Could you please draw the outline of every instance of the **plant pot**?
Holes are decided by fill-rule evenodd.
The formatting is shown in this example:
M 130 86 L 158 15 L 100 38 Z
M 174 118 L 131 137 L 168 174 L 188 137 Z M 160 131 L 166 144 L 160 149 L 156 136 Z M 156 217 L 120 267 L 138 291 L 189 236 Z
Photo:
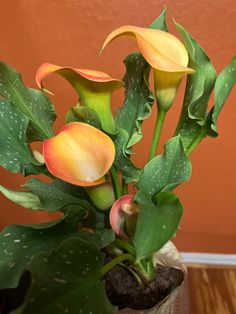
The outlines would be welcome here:
M 136 310 L 127 308 L 119 311 L 119 314 L 189 314 L 189 298 L 186 278 L 187 272 L 186 266 L 184 265 L 183 260 L 181 256 L 172 242 L 168 242 L 159 252 L 155 254 L 154 259 L 154 264 L 157 265 L 168 266 L 179 269 L 184 273 L 184 279 L 180 286 L 174 290 L 161 301 L 154 306 L 153 308 L 145 310 Z

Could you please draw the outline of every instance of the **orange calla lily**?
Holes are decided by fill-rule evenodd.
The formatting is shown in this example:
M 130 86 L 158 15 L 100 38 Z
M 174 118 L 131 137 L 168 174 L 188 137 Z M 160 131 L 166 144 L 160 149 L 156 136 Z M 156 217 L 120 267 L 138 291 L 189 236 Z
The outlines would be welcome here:
M 80 69 L 68 67 L 63 67 L 49 63 L 44 63 L 38 68 L 36 75 L 36 82 L 38 86 L 46 92 L 53 94 L 43 87 L 43 80 L 48 76 L 53 73 L 57 73 L 66 79 L 75 89 L 78 93 L 84 105 L 94 110 L 98 115 L 100 119 L 102 127 L 106 132 L 113 133 L 115 132 L 115 126 L 114 119 L 112 115 L 110 107 L 110 103 L 112 92 L 119 88 L 123 86 L 123 82 L 121 80 L 115 79 L 103 72 L 85 69 Z
M 171 34 L 160 30 L 131 26 L 127 25 L 119 28 L 110 33 L 103 44 L 102 51 L 111 42 L 116 38 L 122 36 L 127 36 L 136 39 L 139 50 L 146 60 L 154 70 L 154 75 L 156 95 L 158 102 L 158 104 L 162 110 L 167 111 L 171 105 L 175 97 L 176 92 L 182 77 L 185 74 L 194 73 L 194 70 L 188 67 L 188 53 L 185 47 L 180 40 Z
M 115 148 L 111 139 L 104 133 L 88 124 L 77 122 L 73 122 L 64 126 L 64 128 L 54 137 L 47 139 L 43 144 L 43 154 L 48 170 L 55 176 L 65 181 L 76 185 L 85 186 L 94 186 L 105 182 L 104 177 L 112 165 L 115 157 Z
M 123 82 L 120 80 L 112 78 L 112 77 L 104 72 L 86 69 L 81 69 L 69 67 L 63 67 L 49 63 L 43 63 L 37 70 L 35 79 L 37 84 L 40 89 L 44 89 L 43 84 L 43 80 L 48 76 L 54 73 L 57 73 L 68 80 L 73 86 L 77 87 L 77 84 L 79 84 L 79 81 L 84 79 L 89 84 L 92 82 L 98 83 L 93 85 L 88 85 L 88 89 L 97 89 L 97 91 L 113 91 L 123 86 Z M 99 84 L 100 83 L 104 84 Z

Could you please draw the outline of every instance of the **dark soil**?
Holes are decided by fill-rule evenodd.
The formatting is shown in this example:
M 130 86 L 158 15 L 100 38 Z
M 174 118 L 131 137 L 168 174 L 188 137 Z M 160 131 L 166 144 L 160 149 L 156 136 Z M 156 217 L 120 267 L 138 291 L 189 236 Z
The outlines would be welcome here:
M 181 284 L 184 278 L 183 272 L 177 269 L 169 267 L 158 267 L 156 270 L 157 276 L 153 281 L 149 283 L 143 288 L 140 286 L 132 274 L 127 269 L 123 267 L 118 265 L 107 273 L 104 277 L 105 281 L 107 295 L 112 304 L 118 305 L 119 309 L 128 308 L 134 309 L 141 310 L 149 309 L 153 307 L 159 302 L 163 300 L 168 294 Z

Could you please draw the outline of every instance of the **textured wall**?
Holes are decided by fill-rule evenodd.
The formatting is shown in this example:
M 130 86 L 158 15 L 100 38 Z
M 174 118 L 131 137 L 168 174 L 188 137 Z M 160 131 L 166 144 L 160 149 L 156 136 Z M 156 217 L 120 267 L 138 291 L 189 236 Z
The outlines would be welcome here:
M 34 74 L 37 68 L 41 63 L 46 61 L 62 65 L 99 69 L 109 73 L 115 77 L 123 77 L 124 67 L 121 62 L 128 53 L 135 48 L 135 44 L 127 39 L 119 39 L 108 48 L 102 56 L 98 56 L 99 50 L 107 34 L 116 27 L 127 24 L 142 26 L 148 26 L 160 13 L 165 2 L 168 9 L 168 20 L 171 24 L 171 17 L 183 25 L 203 46 L 211 58 L 218 72 L 226 65 L 236 51 L 236 0 L 213 1 L 197 0 L 177 0 L 173 1 L 143 0 L 136 1 L 132 0 L 90 0 L 14 0 L 0 2 L 0 58 L 13 66 L 23 73 L 23 78 L 28 85 L 35 87 Z M 185 213 L 176 242 L 181 250 L 193 250 L 219 252 L 235 252 L 236 236 L 236 200 L 235 196 L 236 156 L 235 136 L 236 132 L 236 89 L 234 89 L 222 114 L 219 121 L 220 136 L 216 139 L 206 139 L 191 157 L 193 168 L 193 174 L 190 181 L 177 190 L 185 207 Z M 29 221 L 46 220 L 52 218 L 48 214 L 36 213 L 30 213 L 6 200 L 0 194 L 0 228 L 10 223 L 21 223 Z M 63 116 L 67 110 L 76 100 L 76 96 L 68 84 L 60 78 L 55 76 L 50 79 L 47 86 L 57 94 L 53 99 L 59 115 Z M 147 147 L 150 143 L 152 131 L 151 124 L 154 120 L 156 113 L 154 108 L 152 117 L 144 125 L 145 138 L 142 144 L 136 148 L 136 161 L 142 166 L 147 159 Z M 172 134 L 180 107 L 181 95 L 180 89 L 177 101 L 169 113 L 162 138 L 162 143 Z M 24 179 L 19 176 L 11 175 L 4 170 L 0 170 L 0 183 L 10 187 L 16 187 L 23 183 Z M 118 107 L 121 102 L 121 91 L 113 100 L 114 108 Z M 57 127 L 62 126 L 63 118 L 57 120 Z M 175 32 L 172 24 L 170 29 Z

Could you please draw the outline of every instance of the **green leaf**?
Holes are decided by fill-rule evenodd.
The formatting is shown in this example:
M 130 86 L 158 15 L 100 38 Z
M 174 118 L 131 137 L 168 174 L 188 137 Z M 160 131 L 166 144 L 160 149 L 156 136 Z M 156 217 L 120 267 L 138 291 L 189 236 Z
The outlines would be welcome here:
M 54 135 L 51 125 L 56 118 L 55 114 L 54 109 L 50 101 L 42 92 L 32 89 L 26 88 L 22 80 L 21 75 L 17 71 L 6 64 L 0 61 L 0 95 L 6 98 L 17 108 L 23 113 L 27 116 L 30 122 L 30 136 L 32 140 L 43 140 L 50 137 Z
M 213 90 L 216 78 L 216 72 L 204 50 L 188 32 L 179 24 L 175 23 L 176 27 L 182 36 L 186 48 L 189 54 L 189 67 L 195 70 L 194 74 L 188 76 L 186 90 L 181 114 L 177 129 L 175 134 L 180 134 L 185 149 L 187 149 L 198 135 L 204 125 L 207 113 L 208 103 L 212 90 Z
M 152 201 L 150 197 L 146 194 L 142 192 L 138 192 L 135 199 L 140 205 L 140 209 L 135 236 L 136 256 L 137 260 L 147 257 L 159 250 L 176 232 L 183 212 L 183 208 L 179 200 L 173 193 L 167 192 L 162 192 L 157 195 L 156 200 L 156 206 Z
M 4 229 L 0 234 L 0 289 L 7 288 L 13 288 L 17 286 L 23 271 L 28 264 L 32 256 L 43 251 L 49 252 L 63 241 L 71 237 L 75 237 L 81 239 L 85 239 L 100 248 L 104 247 L 114 240 L 114 235 L 113 231 L 106 229 L 88 235 L 84 232 L 78 230 L 78 222 L 73 217 L 73 224 L 70 220 L 70 215 L 66 214 L 64 217 L 49 223 L 30 225 L 11 225 Z
M 228 66 L 221 72 L 217 78 L 214 90 L 214 105 L 208 116 L 208 135 L 214 137 L 218 136 L 217 127 L 217 120 L 220 113 L 236 81 L 236 56 L 234 56 Z
M 145 167 L 142 175 L 137 185 L 138 189 L 146 193 L 151 197 L 162 191 L 170 191 L 174 189 L 177 185 L 186 181 L 190 178 L 191 172 L 191 164 L 186 155 L 180 138 L 181 137 L 177 136 L 168 141 L 165 145 L 165 150 L 163 155 L 157 156 L 150 161 Z
M 160 16 L 156 19 L 154 21 L 150 26 L 150 28 L 157 29 L 168 32 L 168 28 L 166 22 L 166 16 L 167 12 L 166 7 L 165 7 Z
M 114 164 L 116 168 L 117 169 L 121 171 L 123 175 L 123 177 L 126 183 L 137 182 L 139 179 L 141 175 L 141 169 L 137 168 L 126 154 L 124 150 L 128 146 L 124 143 L 127 143 L 128 139 L 128 133 L 124 129 L 120 129 L 118 134 L 114 141 L 116 152 Z
M 90 232 L 80 232 L 79 234 L 81 239 L 85 240 L 86 241 L 91 242 L 95 244 L 100 248 L 103 248 L 115 240 L 115 234 L 112 229 L 104 229 L 102 230 L 98 230 L 95 232 L 94 233 Z
M 91 125 L 99 129 L 101 129 L 100 120 L 96 112 L 92 109 L 88 107 L 78 105 L 76 106 L 71 108 L 68 112 L 66 118 L 66 123 L 75 122 L 83 122 Z
M 57 249 L 50 253 L 45 252 L 34 256 L 28 267 L 32 276 L 32 285 L 28 294 L 26 304 L 21 313 L 24 314 L 40 313 L 49 314 L 53 313 L 64 314 L 85 313 L 108 314 L 117 313 L 116 307 L 110 303 L 106 295 L 104 283 L 100 281 L 101 269 L 103 265 L 103 256 L 99 251 L 95 245 L 75 238 L 70 238 L 62 243 Z
M 3 230 L 0 235 L 0 279 L 1 277 L 0 288 L 12 288 L 17 286 L 23 271 L 30 259 L 33 255 L 43 251 L 49 251 L 56 246 L 63 240 L 77 233 L 75 230 L 72 231 L 68 229 L 69 224 L 63 221 L 51 228 L 41 230 L 26 226 L 16 225 L 11 225 Z
M 34 210 L 42 210 L 41 203 L 38 197 L 31 192 L 29 191 L 20 191 L 8 189 L 0 185 L 0 190 L 3 194 L 6 197 L 13 202 L 23 207 Z
M 43 182 L 38 179 L 32 179 L 23 186 L 29 190 L 22 191 L 7 189 L 0 185 L 0 190 L 8 199 L 21 206 L 29 209 L 36 210 L 46 210 L 50 212 L 61 210 L 68 210 L 71 205 L 77 205 L 77 211 L 80 207 L 81 211 L 85 208 L 91 208 L 91 204 L 88 199 L 88 198 L 82 187 L 75 186 L 65 182 L 57 179 L 50 183 Z
M 149 88 L 148 84 L 148 80 L 150 69 L 150 67 L 146 61 L 140 53 L 132 53 L 126 58 L 124 62 L 126 67 L 126 74 L 124 78 L 126 93 L 125 91 L 125 96 L 124 105 L 120 109 L 118 113 L 117 120 L 117 124 L 118 128 L 124 129 L 128 134 L 129 138 L 126 144 L 128 149 L 138 142 L 142 137 L 141 122 L 142 124 L 143 120 L 149 117 L 151 112 L 151 107 L 154 101 L 153 95 Z
M 24 187 L 28 189 L 35 195 L 39 198 L 42 207 L 50 212 L 58 210 L 61 210 L 65 208 L 69 205 L 79 205 L 83 208 L 90 208 L 91 204 L 88 200 L 87 196 L 83 188 L 68 183 L 61 180 L 57 179 L 50 183 L 43 182 L 38 179 L 32 179 L 26 183 Z
M 1 136 L 0 141 L 0 165 L 10 171 L 14 173 L 20 172 L 25 176 L 31 174 L 38 174 L 43 172 L 45 168 L 35 159 L 29 146 L 26 139 L 26 134 L 29 121 L 27 117 L 22 113 L 14 107 L 13 107 L 9 101 L 1 99 L 0 102 L 0 132 Z

